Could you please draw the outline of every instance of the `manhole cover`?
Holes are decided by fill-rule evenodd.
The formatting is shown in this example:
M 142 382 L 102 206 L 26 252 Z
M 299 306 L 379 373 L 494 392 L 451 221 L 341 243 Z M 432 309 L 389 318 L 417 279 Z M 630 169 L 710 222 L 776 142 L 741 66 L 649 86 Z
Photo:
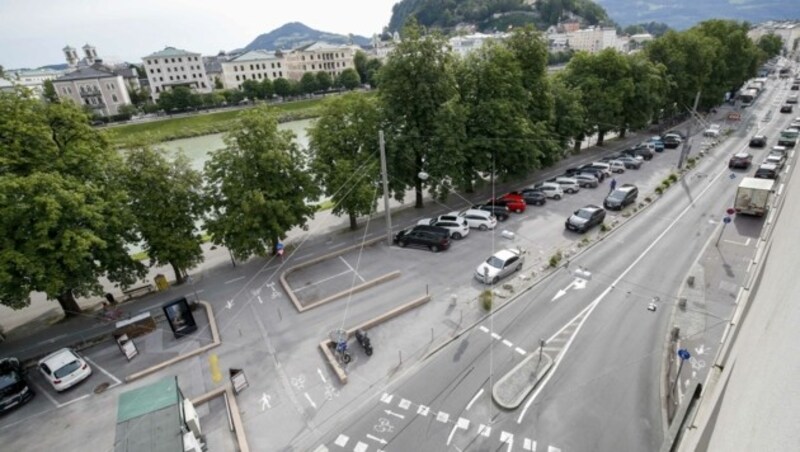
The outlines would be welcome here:
M 106 382 L 99 385 L 94 388 L 94 393 L 97 394 L 103 393 L 110 386 L 108 382 Z

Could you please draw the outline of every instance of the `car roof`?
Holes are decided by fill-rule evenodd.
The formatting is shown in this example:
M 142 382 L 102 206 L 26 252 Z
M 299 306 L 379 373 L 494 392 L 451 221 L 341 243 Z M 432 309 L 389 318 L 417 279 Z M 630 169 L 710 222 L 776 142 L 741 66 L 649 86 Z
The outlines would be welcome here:
M 752 137 L 754 139 L 766 139 L 766 135 L 761 134 L 757 134 Z
M 497 251 L 494 255 L 494 257 L 496 257 L 502 260 L 506 260 L 514 256 L 518 256 L 520 254 L 519 250 L 515 249 L 502 249 L 504 250 Z
M 776 165 L 772 163 L 765 163 L 761 165 L 760 164 L 759 170 L 763 169 L 766 170 L 773 170 L 771 171 L 777 170 L 777 165 Z
M 599 206 L 590 204 L 582 207 L 578 210 L 586 210 L 593 211 L 601 209 Z
M 73 361 L 78 357 L 75 354 L 71 349 L 67 348 L 63 348 L 46 356 L 39 361 L 39 364 L 45 364 L 52 370 L 56 370 Z
M 744 152 L 739 152 L 734 155 L 734 157 L 739 158 L 748 158 L 752 156 L 748 153 Z

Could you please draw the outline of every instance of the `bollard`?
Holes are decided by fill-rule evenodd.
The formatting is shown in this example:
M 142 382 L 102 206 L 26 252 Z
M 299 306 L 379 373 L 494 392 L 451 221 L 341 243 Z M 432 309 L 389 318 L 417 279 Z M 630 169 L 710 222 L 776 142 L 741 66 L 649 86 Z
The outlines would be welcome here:
M 402 365 L 402 351 L 400 350 L 398 350 L 399 362 L 398 366 L 399 365 Z

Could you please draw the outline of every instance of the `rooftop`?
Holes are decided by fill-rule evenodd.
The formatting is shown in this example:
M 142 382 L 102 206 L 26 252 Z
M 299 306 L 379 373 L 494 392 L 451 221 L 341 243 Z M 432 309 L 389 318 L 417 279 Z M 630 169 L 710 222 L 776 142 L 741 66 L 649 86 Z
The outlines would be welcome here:
M 117 75 L 109 70 L 102 68 L 98 65 L 88 67 L 81 67 L 56 79 L 55 82 L 78 80 L 118 77 Z
M 255 61 L 268 59 L 270 60 L 278 58 L 275 52 L 258 49 L 258 50 L 249 51 L 232 59 L 231 61 L 238 62 Z
M 199 53 L 191 52 L 173 47 L 166 47 L 165 49 L 153 53 L 142 58 L 155 58 L 168 57 L 191 56 L 195 56 L 200 55 Z

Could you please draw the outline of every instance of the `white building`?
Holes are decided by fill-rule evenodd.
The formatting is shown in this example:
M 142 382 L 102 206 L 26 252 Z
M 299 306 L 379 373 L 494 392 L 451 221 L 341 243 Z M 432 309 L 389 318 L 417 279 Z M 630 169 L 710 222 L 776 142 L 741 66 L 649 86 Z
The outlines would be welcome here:
M 569 48 L 578 51 L 584 51 L 592 53 L 596 53 L 608 48 L 612 48 L 621 51 L 625 51 L 624 43 L 617 38 L 616 29 L 612 28 L 591 27 L 567 33 L 567 44 Z
M 23 70 L 9 71 L 6 76 L 12 85 L 21 86 L 29 89 L 37 96 L 41 97 L 43 94 L 45 81 L 50 80 L 52 81 L 64 74 L 64 71 L 60 71 L 49 69 L 36 69 L 34 70 Z
M 283 54 L 279 51 L 275 52 L 263 50 L 253 50 L 238 56 L 230 60 L 221 62 L 222 72 L 222 81 L 223 85 L 226 89 L 239 88 L 244 81 L 248 80 L 261 81 L 265 79 L 274 80 L 278 78 L 288 78 L 287 65 Z
M 58 96 L 63 100 L 71 100 L 77 104 L 88 106 L 95 113 L 102 116 L 109 116 L 118 115 L 120 106 L 132 104 L 123 77 L 101 64 L 97 63 L 90 67 L 81 67 L 54 80 L 53 85 Z
M 195 92 L 204 93 L 211 92 L 212 86 L 209 82 L 201 55 L 172 47 L 166 47 L 165 49 L 143 57 L 144 69 L 148 79 L 152 100 L 157 101 L 161 93 L 172 89 L 178 86 L 187 86 Z
M 482 47 L 485 42 L 492 40 L 501 40 L 506 38 L 509 35 L 505 33 L 497 33 L 492 35 L 479 33 L 474 33 L 466 35 L 453 37 L 448 40 L 450 46 L 453 53 L 457 54 L 462 57 L 466 56 L 470 53 Z
M 800 38 L 800 23 L 793 21 L 769 21 L 758 25 L 749 31 L 748 35 L 752 40 L 756 42 L 762 37 L 771 33 L 780 37 L 783 41 L 783 46 L 784 52 L 789 53 L 795 48 L 795 44 Z
M 331 77 L 335 78 L 348 68 L 355 69 L 354 56 L 360 47 L 349 45 L 339 45 L 322 42 L 316 42 L 311 44 L 294 49 L 285 55 L 285 63 L 286 67 L 284 72 L 288 78 L 299 81 L 306 72 L 316 73 L 322 71 L 328 72 Z

